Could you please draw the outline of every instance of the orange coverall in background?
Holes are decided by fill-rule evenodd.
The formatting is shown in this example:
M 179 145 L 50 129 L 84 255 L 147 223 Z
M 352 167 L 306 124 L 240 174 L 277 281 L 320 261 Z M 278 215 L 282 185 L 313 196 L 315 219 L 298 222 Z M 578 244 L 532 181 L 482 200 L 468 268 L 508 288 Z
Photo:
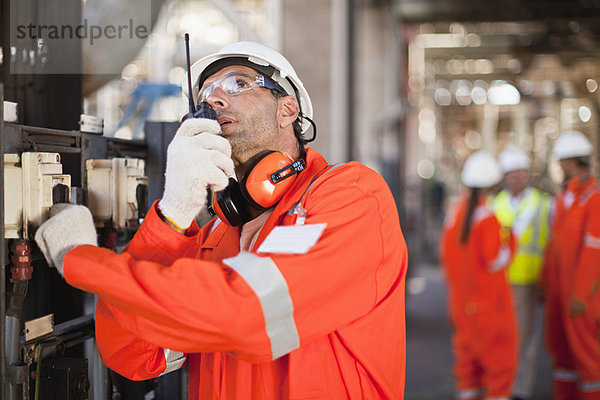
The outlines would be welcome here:
M 273 211 L 263 227 L 253 248 L 240 252 L 240 229 L 214 220 L 199 230 L 195 223 L 184 236 L 168 227 L 158 216 L 154 204 L 134 238 L 122 254 L 91 246 L 80 246 L 69 252 L 64 261 L 65 279 L 75 287 L 98 294 L 96 329 L 99 351 L 106 366 L 131 379 L 147 379 L 168 371 L 169 349 L 187 354 L 190 399 L 402 399 L 404 395 L 405 357 L 404 287 L 407 264 L 406 247 L 400 227 L 395 202 L 384 180 L 375 172 L 355 162 L 329 168 L 324 158 L 315 151 L 307 149 L 307 166 Z M 304 225 L 327 224 L 314 246 L 304 252 L 257 252 L 267 235 L 277 228 L 298 226 L 305 217 Z
M 441 237 L 441 255 L 449 290 L 449 312 L 454 331 L 452 343 L 455 360 L 454 371 L 457 389 L 456 398 L 463 399 L 495 398 L 508 399 L 511 393 L 517 365 L 518 334 L 511 291 L 506 279 L 505 267 L 509 265 L 515 248 L 515 240 L 511 233 L 507 238 L 502 238 L 501 227 L 493 212 L 486 207 L 485 200 L 480 200 L 472 215 L 470 233 L 466 243 L 459 242 L 469 199 L 465 195 L 448 216 Z
M 556 400 L 600 399 L 600 295 L 599 291 L 600 277 L 600 191 L 597 180 L 593 178 L 582 181 L 578 178 L 572 178 L 563 192 L 557 196 L 555 203 L 555 213 L 542 276 L 542 283 L 544 287 L 547 322 L 546 332 L 548 346 L 553 358 L 554 368 L 554 395 Z M 569 301 L 572 297 L 586 305 L 585 312 L 582 316 L 571 316 L 569 312 Z

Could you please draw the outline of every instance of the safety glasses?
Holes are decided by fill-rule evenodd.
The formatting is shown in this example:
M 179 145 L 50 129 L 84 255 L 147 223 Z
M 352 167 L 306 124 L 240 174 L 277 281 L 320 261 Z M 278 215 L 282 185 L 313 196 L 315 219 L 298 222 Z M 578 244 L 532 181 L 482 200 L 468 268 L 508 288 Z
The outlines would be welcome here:
M 208 97 L 215 89 L 219 88 L 228 95 L 234 96 L 258 87 L 262 88 L 273 89 L 282 94 L 283 95 L 287 95 L 284 91 L 271 80 L 262 75 L 254 75 L 241 72 L 232 72 L 209 84 L 203 86 L 200 90 L 198 96 L 198 103 L 205 101 Z

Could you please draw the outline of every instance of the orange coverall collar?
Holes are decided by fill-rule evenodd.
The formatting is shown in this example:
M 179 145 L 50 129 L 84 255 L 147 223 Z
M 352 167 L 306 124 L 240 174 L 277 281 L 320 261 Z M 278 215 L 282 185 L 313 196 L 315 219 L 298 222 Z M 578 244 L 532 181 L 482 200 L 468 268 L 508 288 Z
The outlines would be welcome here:
M 567 183 L 566 189 L 576 194 L 581 193 L 591 185 L 595 183 L 595 179 L 589 175 L 584 178 L 578 177 L 574 177 L 570 179 Z

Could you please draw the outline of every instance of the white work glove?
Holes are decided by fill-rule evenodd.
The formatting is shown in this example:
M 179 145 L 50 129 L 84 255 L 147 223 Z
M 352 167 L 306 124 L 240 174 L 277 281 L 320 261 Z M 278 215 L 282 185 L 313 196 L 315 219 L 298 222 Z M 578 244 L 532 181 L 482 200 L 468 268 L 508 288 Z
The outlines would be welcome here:
M 50 218 L 39 227 L 35 235 L 35 240 L 45 257 L 49 265 L 57 268 L 61 275 L 63 275 L 63 260 L 65 256 L 69 251 L 78 246 L 87 244 L 97 246 L 97 237 L 92 215 L 89 209 L 85 206 L 63 203 L 52 205 L 50 212 Z
M 213 191 L 223 190 L 228 184 L 228 177 L 234 174 L 234 165 L 231 159 L 231 147 L 227 139 L 218 135 L 221 131 L 219 124 L 216 120 L 201 118 L 191 118 L 184 121 L 178 129 L 168 148 L 165 178 L 165 188 L 163 196 L 158 205 L 162 215 L 181 229 L 187 229 L 200 211 L 205 206 L 208 187 Z

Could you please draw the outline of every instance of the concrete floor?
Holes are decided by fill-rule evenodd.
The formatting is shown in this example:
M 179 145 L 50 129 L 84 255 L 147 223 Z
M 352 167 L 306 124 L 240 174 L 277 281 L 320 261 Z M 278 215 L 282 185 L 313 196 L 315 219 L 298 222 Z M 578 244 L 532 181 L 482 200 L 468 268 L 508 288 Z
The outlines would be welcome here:
M 407 324 L 407 363 L 405 400 L 453 400 L 454 380 L 451 371 L 453 359 L 450 344 L 451 331 L 447 316 L 446 301 L 446 287 L 438 267 L 434 266 L 420 265 L 415 268 L 407 282 L 406 318 Z M 538 362 L 538 375 L 533 400 L 551 400 L 552 396 L 551 373 L 551 360 L 542 345 Z

